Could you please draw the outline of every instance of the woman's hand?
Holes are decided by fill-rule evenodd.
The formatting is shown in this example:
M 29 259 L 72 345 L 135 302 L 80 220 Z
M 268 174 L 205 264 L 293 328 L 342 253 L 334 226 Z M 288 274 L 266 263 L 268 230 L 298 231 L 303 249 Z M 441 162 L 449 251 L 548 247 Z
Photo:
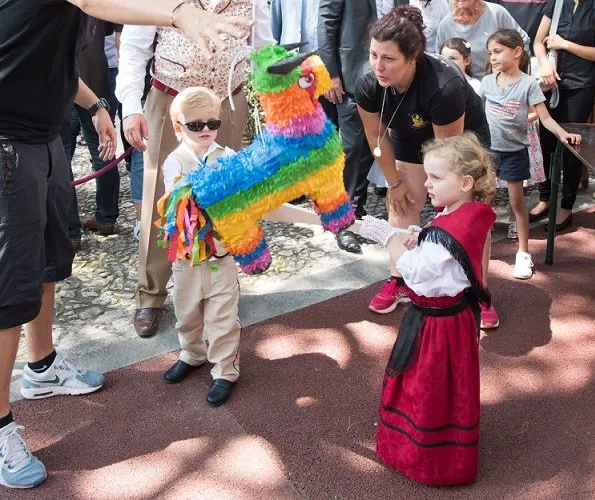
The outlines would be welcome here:
M 556 34 L 545 37 L 543 41 L 544 45 L 550 50 L 568 50 L 568 41 L 563 38 L 557 34 Z
M 93 123 L 99 138 L 99 144 L 98 151 L 101 159 L 104 161 L 110 160 L 114 158 L 117 146 L 117 137 L 115 129 L 108 111 L 104 108 L 98 110 L 92 118 Z
M 414 200 L 412 199 L 408 189 L 405 184 L 401 183 L 396 187 L 389 189 L 387 194 L 389 198 L 389 202 L 392 209 L 398 216 L 406 216 L 409 210 L 408 205 L 414 203 Z
M 539 60 L 540 64 L 540 83 L 549 87 L 556 88 L 558 87 L 557 81 L 561 79 L 552 63 L 547 59 Z

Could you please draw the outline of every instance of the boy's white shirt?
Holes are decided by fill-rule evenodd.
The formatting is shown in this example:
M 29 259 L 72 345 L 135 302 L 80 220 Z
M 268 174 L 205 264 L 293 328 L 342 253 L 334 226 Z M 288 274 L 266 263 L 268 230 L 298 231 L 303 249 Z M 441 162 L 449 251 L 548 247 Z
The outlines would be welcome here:
M 173 152 L 164 160 L 163 168 L 163 172 L 165 188 L 166 192 L 170 191 L 174 184 L 175 179 L 183 175 L 185 175 L 190 172 L 183 171 L 183 167 Z M 229 156 L 236 153 L 230 148 L 221 146 L 214 140 L 207 149 L 201 160 L 206 161 L 207 157 L 218 149 L 224 150 L 221 156 Z M 185 153 L 194 158 L 198 158 L 196 155 L 186 143 L 182 142 L 181 146 Z M 196 168 L 200 168 L 197 161 Z

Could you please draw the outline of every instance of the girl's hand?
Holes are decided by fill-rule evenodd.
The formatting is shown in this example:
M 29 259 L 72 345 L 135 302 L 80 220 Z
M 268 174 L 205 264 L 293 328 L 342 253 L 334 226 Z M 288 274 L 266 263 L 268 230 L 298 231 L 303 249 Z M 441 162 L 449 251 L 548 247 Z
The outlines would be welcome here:
M 564 131 L 559 137 L 560 140 L 569 144 L 573 144 L 577 145 L 581 143 L 581 136 L 578 134 L 574 134 Z
M 388 191 L 389 202 L 392 209 L 398 216 L 403 216 L 407 215 L 408 211 L 408 204 L 414 203 L 405 184 L 401 183 L 396 187 Z
M 99 144 L 98 151 L 101 159 L 104 161 L 110 160 L 114 158 L 117 146 L 117 138 L 116 131 L 107 110 L 102 108 L 91 118 L 99 138 Z
M 401 239 L 404 245 L 409 251 L 417 246 L 419 235 L 419 233 L 421 230 L 420 226 L 412 225 L 408 229 L 409 236 L 408 234 Z
M 540 79 L 541 83 L 547 86 L 554 88 L 558 87 L 557 81 L 561 79 L 556 70 L 550 61 L 546 59 L 542 62 L 540 59 Z
M 554 35 L 548 36 L 544 38 L 543 42 L 546 47 L 551 50 L 568 50 L 568 45 L 569 45 L 568 41 L 563 38 L 560 35 L 556 34 Z

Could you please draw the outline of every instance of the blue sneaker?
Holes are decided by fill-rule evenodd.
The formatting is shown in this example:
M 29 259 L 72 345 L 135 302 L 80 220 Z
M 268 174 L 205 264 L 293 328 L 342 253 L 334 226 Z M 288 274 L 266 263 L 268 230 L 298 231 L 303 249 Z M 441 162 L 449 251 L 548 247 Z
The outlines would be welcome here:
M 0 485 L 12 488 L 23 489 L 35 487 L 44 481 L 48 475 L 45 467 L 29 450 L 19 433 L 23 427 L 12 422 L 0 430 Z
M 63 357 L 58 353 L 52 365 L 44 373 L 37 373 L 33 371 L 26 364 L 23 372 L 21 390 L 22 396 L 27 399 L 40 399 L 58 395 L 79 395 L 91 393 L 96 391 L 102 387 L 104 383 L 104 376 L 97 372 L 82 369 Z

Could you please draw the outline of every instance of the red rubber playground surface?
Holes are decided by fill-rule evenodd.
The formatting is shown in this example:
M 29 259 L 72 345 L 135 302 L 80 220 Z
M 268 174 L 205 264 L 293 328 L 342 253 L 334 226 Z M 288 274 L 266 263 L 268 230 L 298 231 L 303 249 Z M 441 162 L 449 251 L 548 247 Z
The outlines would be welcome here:
M 242 376 L 228 404 L 213 410 L 204 401 L 209 384 L 208 368 L 198 371 L 178 386 L 165 386 L 160 376 L 177 357 L 172 353 L 108 373 L 106 388 L 90 396 L 15 403 L 14 411 L 34 452 L 46 463 L 51 474 L 45 484 L 31 492 L 0 489 L 0 498 L 71 499 L 173 498 L 222 499 L 468 499 L 592 499 L 595 494 L 594 384 L 595 344 L 595 209 L 575 215 L 574 227 L 557 237 L 555 266 L 544 266 L 545 233 L 541 227 L 533 229 L 531 243 L 537 274 L 529 281 L 522 282 L 510 277 L 516 244 L 502 240 L 493 247 L 491 289 L 501 317 L 501 327 L 481 337 L 482 401 L 479 478 L 475 484 L 454 488 L 431 488 L 411 482 L 380 463 L 374 453 L 377 412 L 382 374 L 403 310 L 384 316 L 373 315 L 366 307 L 378 284 L 246 328 L 243 333 Z

